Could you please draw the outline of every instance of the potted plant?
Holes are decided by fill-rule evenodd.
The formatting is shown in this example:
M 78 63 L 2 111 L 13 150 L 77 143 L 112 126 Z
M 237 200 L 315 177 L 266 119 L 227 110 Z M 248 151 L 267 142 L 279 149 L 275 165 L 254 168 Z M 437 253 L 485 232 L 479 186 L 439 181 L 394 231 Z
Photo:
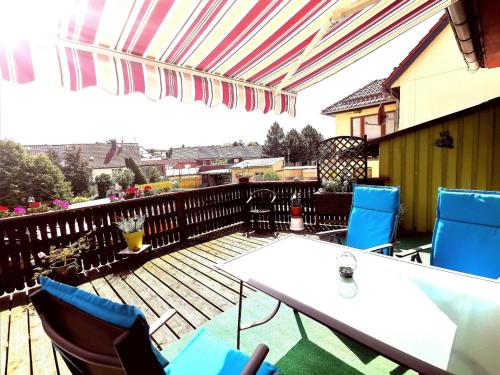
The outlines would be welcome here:
M 61 281 L 65 281 L 79 272 L 81 268 L 79 262 L 79 258 L 90 249 L 90 242 L 87 236 L 83 236 L 75 242 L 64 247 L 58 248 L 54 246 L 50 246 L 48 255 L 42 252 L 38 253 L 43 263 L 45 263 L 45 267 L 39 267 L 34 269 L 35 273 L 34 278 L 37 278 L 41 275 L 47 276 L 50 275 L 55 279 Z
M 345 225 L 349 216 L 352 203 L 352 184 L 353 180 L 348 176 L 346 177 L 337 177 L 334 179 L 323 181 L 319 190 L 314 195 L 315 209 L 317 229 L 319 228 L 319 216 L 324 216 L 329 217 L 330 224 L 341 225 Z
M 302 216 L 302 212 L 301 199 L 300 193 L 295 193 L 291 198 L 291 206 L 290 210 L 293 217 L 300 217 Z
M 144 233 L 144 225 L 145 219 L 141 216 L 136 216 L 132 218 L 123 218 L 118 222 L 115 223 L 121 231 L 125 240 L 127 244 L 128 249 L 132 251 L 137 251 L 141 249 L 143 241 Z
M 241 183 L 247 183 L 249 182 L 251 177 L 252 177 L 252 174 L 244 172 L 238 175 L 238 181 Z

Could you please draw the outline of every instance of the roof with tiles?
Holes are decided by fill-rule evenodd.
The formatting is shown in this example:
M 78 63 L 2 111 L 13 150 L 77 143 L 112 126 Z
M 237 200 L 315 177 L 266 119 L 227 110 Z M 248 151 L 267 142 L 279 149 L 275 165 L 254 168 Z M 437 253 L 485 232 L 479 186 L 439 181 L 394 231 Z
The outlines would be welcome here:
M 337 102 L 322 110 L 321 114 L 328 115 L 349 111 L 351 110 L 375 106 L 384 103 L 394 102 L 394 99 L 385 94 L 385 93 L 382 85 L 385 79 L 378 79 L 373 81 L 372 81 L 358 90 Z
M 249 159 L 262 157 L 262 146 L 258 145 L 253 146 L 208 146 L 190 147 L 174 148 L 172 151 L 172 155 L 171 159 L 187 159 L 196 160 L 217 159 L 240 158 Z
M 82 159 L 88 161 L 89 165 L 92 169 L 115 168 L 120 168 L 125 166 L 125 158 L 132 158 L 138 165 L 142 165 L 138 143 L 118 143 L 100 143 L 78 144 L 41 145 L 25 145 L 23 146 L 30 155 L 36 155 L 42 153 L 46 153 L 50 150 L 54 150 L 58 155 L 60 160 L 64 160 L 64 154 L 66 150 L 73 147 L 80 148 Z

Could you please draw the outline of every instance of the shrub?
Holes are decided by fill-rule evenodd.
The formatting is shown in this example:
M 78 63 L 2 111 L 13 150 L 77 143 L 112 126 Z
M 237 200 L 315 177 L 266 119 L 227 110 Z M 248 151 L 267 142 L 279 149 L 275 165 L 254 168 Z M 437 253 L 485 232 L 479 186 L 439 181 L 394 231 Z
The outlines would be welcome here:
M 97 187 L 98 194 L 98 198 L 105 198 L 108 190 L 111 188 L 112 184 L 112 179 L 110 175 L 108 174 L 103 173 L 97 176 L 96 176 L 95 180 Z
M 276 172 L 272 170 L 269 170 L 264 173 L 263 178 L 264 181 L 279 181 L 279 177 L 277 173 L 278 172 Z
M 81 196 L 76 196 L 70 199 L 70 201 L 71 204 L 86 202 L 90 200 L 90 198 L 89 197 Z
M 131 185 L 134 183 L 134 174 L 130 169 L 126 168 L 117 173 L 114 177 L 114 182 L 121 186 L 123 190 L 125 190 Z
M 65 150 L 64 159 L 64 164 L 61 168 L 65 177 L 71 184 L 71 188 L 74 195 L 81 195 L 87 193 L 89 189 L 92 174 L 88 162 L 81 157 L 81 148 L 77 148 L 74 144 L 72 147 Z
M 160 171 L 157 167 L 153 166 L 146 168 L 146 173 L 148 180 L 149 183 L 155 183 L 161 181 L 162 176 Z

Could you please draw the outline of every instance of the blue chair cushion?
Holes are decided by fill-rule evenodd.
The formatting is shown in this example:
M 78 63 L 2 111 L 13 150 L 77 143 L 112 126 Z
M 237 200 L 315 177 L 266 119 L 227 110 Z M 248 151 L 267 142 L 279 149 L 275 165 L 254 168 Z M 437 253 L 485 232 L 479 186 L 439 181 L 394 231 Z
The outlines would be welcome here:
M 132 305 L 122 304 L 100 297 L 78 288 L 62 283 L 57 282 L 44 276 L 40 276 L 39 281 L 43 290 L 55 297 L 97 318 L 109 323 L 126 329 L 131 327 L 139 315 L 146 320 L 141 311 L 136 307 Z M 153 345 L 152 350 L 163 367 L 167 366 L 168 362 L 163 356 Z
M 230 375 L 240 374 L 249 359 L 249 356 L 239 351 L 232 348 L 208 332 L 205 328 L 201 328 L 195 334 L 188 343 L 173 359 L 165 369 L 165 374 L 170 375 L 197 375 L 201 374 L 210 375 Z M 256 375 L 270 375 L 279 370 L 276 367 L 264 361 Z
M 496 278 L 500 277 L 500 192 L 490 192 L 447 189 L 439 188 L 438 195 L 437 217 L 433 237 L 433 251 L 431 255 L 431 265 L 485 277 Z
M 355 185 L 353 192 L 353 207 L 364 208 L 368 210 L 388 212 L 389 213 L 398 213 L 400 204 L 400 191 L 399 187 L 391 186 L 375 186 Z
M 353 206 L 351 210 L 346 241 L 346 245 L 352 247 L 360 249 L 366 249 L 374 246 L 381 245 L 391 242 L 393 239 L 400 202 L 400 191 L 399 187 L 386 186 L 369 186 L 357 185 L 354 188 L 353 201 Z M 383 252 L 387 255 L 390 252 L 387 250 Z
M 359 249 L 366 249 L 375 246 L 389 243 L 392 239 L 395 224 L 396 216 L 390 213 L 379 211 L 373 211 L 361 208 L 352 207 L 346 241 L 346 245 L 352 247 Z

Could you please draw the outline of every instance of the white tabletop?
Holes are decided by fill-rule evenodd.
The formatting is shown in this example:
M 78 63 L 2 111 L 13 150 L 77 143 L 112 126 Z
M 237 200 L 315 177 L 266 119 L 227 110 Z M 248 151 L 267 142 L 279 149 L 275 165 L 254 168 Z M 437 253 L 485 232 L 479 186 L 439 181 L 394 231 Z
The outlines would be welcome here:
M 362 333 L 365 343 L 401 362 L 405 362 L 383 346 L 372 344 L 366 337 L 374 339 L 412 357 L 443 370 L 459 374 L 500 374 L 500 282 L 480 278 L 369 253 L 326 242 L 308 239 L 297 236 L 289 236 L 271 244 L 218 265 L 220 269 L 272 295 L 295 307 L 306 306 L 321 316 L 334 318 L 319 320 L 333 328 L 350 327 Z M 357 267 L 352 280 L 343 279 L 337 274 L 336 255 L 346 250 L 354 254 L 357 260 Z

